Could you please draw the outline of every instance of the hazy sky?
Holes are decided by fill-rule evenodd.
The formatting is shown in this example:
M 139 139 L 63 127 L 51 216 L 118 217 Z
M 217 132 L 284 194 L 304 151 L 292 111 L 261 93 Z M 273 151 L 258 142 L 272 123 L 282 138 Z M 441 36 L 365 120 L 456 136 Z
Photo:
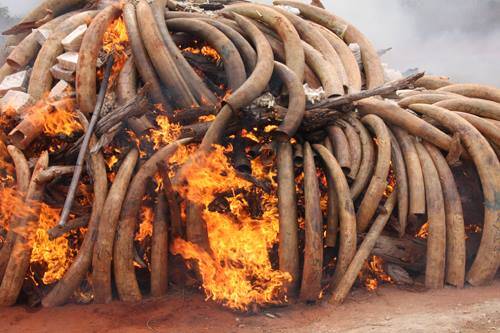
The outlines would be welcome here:
M 393 47 L 393 51 L 383 57 L 383 61 L 388 63 L 393 67 L 403 71 L 409 68 L 418 67 L 430 73 L 450 76 L 453 80 L 463 82 L 467 81 L 494 84 L 500 87 L 500 0 L 322 0 L 330 9 L 355 25 L 370 38 L 378 49 Z M 40 1 L 38 0 L 0 0 L 0 6 L 8 6 L 12 14 L 20 15 Z M 270 2 L 270 0 L 262 0 L 261 2 Z

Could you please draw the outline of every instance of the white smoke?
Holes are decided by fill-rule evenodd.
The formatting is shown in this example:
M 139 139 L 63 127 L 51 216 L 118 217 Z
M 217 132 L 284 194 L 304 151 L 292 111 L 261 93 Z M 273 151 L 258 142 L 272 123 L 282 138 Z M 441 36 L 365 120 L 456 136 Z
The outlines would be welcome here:
M 430 73 L 450 76 L 453 81 L 485 83 L 500 86 L 500 0 L 340 0 L 322 0 L 329 9 L 343 17 L 355 25 L 370 38 L 378 49 L 393 47 L 392 51 L 385 55 L 383 60 L 393 67 L 403 71 L 409 68 L 417 67 Z M 22 15 L 41 0 L 0 0 L 0 6 L 8 6 L 13 15 Z M 269 4 L 272 0 L 260 0 Z

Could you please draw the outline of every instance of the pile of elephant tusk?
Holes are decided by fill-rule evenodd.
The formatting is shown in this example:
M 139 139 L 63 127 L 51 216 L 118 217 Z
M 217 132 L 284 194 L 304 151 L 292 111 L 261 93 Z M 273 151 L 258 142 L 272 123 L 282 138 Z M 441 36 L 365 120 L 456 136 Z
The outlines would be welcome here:
M 340 304 L 368 273 L 391 283 L 421 284 L 428 288 L 476 286 L 492 283 L 500 263 L 500 89 L 478 84 L 458 84 L 446 78 L 418 73 L 389 80 L 375 47 L 355 26 L 323 8 L 319 0 L 310 5 L 299 1 L 277 0 L 271 5 L 234 0 L 200 1 L 146 0 L 129 1 L 45 0 L 9 31 L 0 61 L 0 192 L 0 307 L 23 303 L 51 307 L 73 302 L 107 303 L 117 298 L 125 302 L 137 302 L 146 297 L 168 297 L 169 289 L 200 286 L 208 298 L 235 310 L 247 310 L 279 303 L 327 301 Z

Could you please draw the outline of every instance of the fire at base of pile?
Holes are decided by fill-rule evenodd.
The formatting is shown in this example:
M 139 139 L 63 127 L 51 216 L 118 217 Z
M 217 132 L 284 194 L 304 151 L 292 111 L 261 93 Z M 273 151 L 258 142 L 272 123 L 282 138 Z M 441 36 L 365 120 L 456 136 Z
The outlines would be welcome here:
M 170 287 L 199 287 L 209 299 L 237 311 L 254 311 L 260 307 L 296 302 L 344 301 L 353 285 L 375 291 L 381 282 L 433 288 L 491 283 L 498 268 L 498 226 L 500 89 L 472 84 L 455 84 L 444 78 L 416 73 L 407 77 L 385 69 L 371 43 L 353 25 L 317 6 L 291 1 L 276 1 L 274 6 L 226 1 L 204 4 L 169 1 L 99 2 L 46 0 L 8 32 L 6 61 L 0 69 L 0 178 L 0 305 L 24 304 L 54 306 L 72 302 L 108 303 L 115 297 L 127 302 L 140 301 L 144 295 L 163 297 Z

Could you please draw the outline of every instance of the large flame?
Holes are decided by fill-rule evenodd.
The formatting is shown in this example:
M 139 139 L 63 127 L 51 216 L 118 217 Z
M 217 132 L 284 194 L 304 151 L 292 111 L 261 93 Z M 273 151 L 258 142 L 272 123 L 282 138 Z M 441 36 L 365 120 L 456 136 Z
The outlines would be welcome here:
M 43 265 L 45 268 L 44 274 L 42 278 L 42 282 L 47 285 L 56 282 L 61 279 L 71 263 L 76 251 L 70 247 L 70 243 L 66 237 L 62 236 L 52 240 L 49 237 L 48 231 L 58 223 L 60 216 L 60 208 L 59 210 L 42 203 L 37 227 L 29 233 L 29 242 L 32 247 L 32 252 L 30 262 Z
M 226 157 L 227 149 L 217 145 L 208 156 L 200 157 L 183 172 L 188 184 L 178 189 L 188 200 L 204 205 L 203 218 L 207 225 L 211 254 L 196 245 L 177 238 L 172 245 L 172 253 L 181 255 L 186 259 L 194 259 L 198 265 L 203 287 L 207 297 L 233 309 L 246 311 L 252 304 L 261 305 L 283 302 L 284 298 L 282 293 L 284 282 L 292 280 L 289 273 L 273 269 L 269 256 L 269 251 L 277 241 L 279 228 L 276 192 L 276 187 L 269 194 L 259 189 L 253 189 L 252 184 L 239 178 Z M 251 190 L 259 197 L 262 213 L 259 217 L 252 216 L 249 203 L 244 194 L 235 192 L 242 189 Z M 223 212 L 209 210 L 208 205 L 221 193 L 225 193 L 229 208 Z M 272 177 L 272 173 L 265 169 L 257 160 L 253 164 L 255 177 Z

